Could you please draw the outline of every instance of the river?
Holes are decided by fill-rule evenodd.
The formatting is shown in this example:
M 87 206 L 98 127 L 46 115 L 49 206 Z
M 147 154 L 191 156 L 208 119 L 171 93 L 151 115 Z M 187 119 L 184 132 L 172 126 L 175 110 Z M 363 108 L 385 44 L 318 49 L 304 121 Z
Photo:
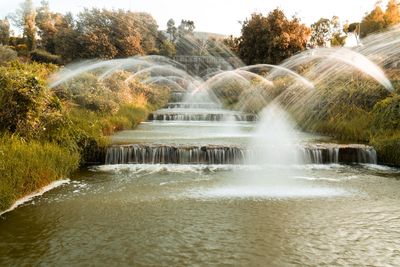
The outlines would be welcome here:
M 0 217 L 0 266 L 237 266 L 341 266 L 400 266 L 400 169 L 372 164 L 336 164 L 303 164 L 287 166 L 271 166 L 267 169 L 251 164 L 232 165 L 228 164 L 125 164 L 94 166 L 75 173 L 69 182 L 30 201 Z M 233 135 L 231 131 L 219 131 L 219 124 L 202 123 L 181 122 L 143 123 L 137 131 L 121 132 L 114 137 L 114 143 L 183 143 L 187 144 L 234 143 L 245 144 L 252 126 L 246 123 L 239 125 L 242 130 Z M 280 173 L 290 173 L 290 179 L 279 179 Z M 308 135 L 308 140 L 317 138 Z M 277 179 L 262 179 L 273 176 Z

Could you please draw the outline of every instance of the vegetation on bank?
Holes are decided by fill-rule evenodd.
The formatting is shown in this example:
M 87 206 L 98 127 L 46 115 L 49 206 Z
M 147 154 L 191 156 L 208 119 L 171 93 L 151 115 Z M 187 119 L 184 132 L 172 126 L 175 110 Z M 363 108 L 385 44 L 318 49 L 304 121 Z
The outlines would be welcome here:
M 79 166 L 90 160 L 93 152 L 100 149 L 108 144 L 107 136 L 112 134 L 116 131 L 133 128 L 147 118 L 149 112 L 162 106 L 167 102 L 169 95 L 169 90 L 163 87 L 149 86 L 135 80 L 127 81 L 130 73 L 122 71 L 115 73 L 109 77 L 101 80 L 93 73 L 85 73 L 55 88 L 50 89 L 46 82 L 52 74 L 59 69 L 53 64 L 23 63 L 19 61 L 12 61 L 0 67 L 0 167 L 1 171 L 0 182 L 0 210 L 6 209 L 17 199 L 55 180 L 67 176 Z
M 0 211 L 5 210 L 11 206 L 17 199 L 29 194 L 50 183 L 55 180 L 64 178 L 77 168 L 79 163 L 79 154 L 76 152 L 72 152 L 67 149 L 51 143 L 32 140 L 26 141 L 17 136 L 11 136 L 7 134 L 3 134 L 0 138 Z

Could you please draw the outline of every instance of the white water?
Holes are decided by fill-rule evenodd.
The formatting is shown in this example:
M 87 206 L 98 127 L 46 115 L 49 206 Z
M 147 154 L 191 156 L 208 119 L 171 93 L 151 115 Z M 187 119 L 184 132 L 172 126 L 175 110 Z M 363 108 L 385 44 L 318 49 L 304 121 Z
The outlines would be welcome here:
M 59 180 L 55 181 L 44 187 L 24 197 L 19 199 L 8 209 L 2 212 L 0 212 L 0 216 L 13 210 L 19 206 L 25 203 L 30 201 L 34 198 L 42 195 L 47 192 L 60 186 L 66 184 L 70 182 L 70 179 L 62 179 L 64 180 Z
M 261 119 L 258 123 L 255 134 L 250 143 L 250 148 L 255 152 L 256 158 L 250 160 L 252 162 L 261 165 L 277 165 L 275 164 L 288 165 L 299 164 L 303 163 L 298 148 L 300 141 L 299 133 L 295 129 L 294 123 L 292 123 L 287 113 L 286 113 L 276 104 L 271 104 L 261 112 Z

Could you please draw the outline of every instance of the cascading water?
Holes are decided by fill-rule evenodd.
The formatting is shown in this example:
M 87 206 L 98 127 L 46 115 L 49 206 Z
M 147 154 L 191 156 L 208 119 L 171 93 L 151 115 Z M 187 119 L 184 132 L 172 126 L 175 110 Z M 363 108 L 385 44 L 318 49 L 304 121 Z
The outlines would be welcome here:
M 177 145 L 153 144 L 149 145 L 135 144 L 130 145 L 116 145 L 110 146 L 107 150 L 104 163 L 108 164 L 206 164 L 210 165 L 215 164 L 258 164 L 267 165 L 272 163 L 277 164 L 283 164 L 279 159 L 282 159 L 283 155 L 274 159 L 275 163 L 267 160 L 264 157 L 266 153 L 270 153 L 272 158 L 281 147 L 268 147 L 263 146 L 253 149 L 238 146 L 228 145 L 204 145 L 200 146 L 188 145 Z M 377 164 L 376 152 L 371 146 L 356 145 L 316 144 L 310 145 L 308 144 L 303 146 L 299 145 L 294 146 L 290 149 L 283 151 L 291 156 L 288 157 L 299 157 L 302 163 L 309 164 L 327 164 L 350 163 L 360 163 Z
M 266 64 L 247 66 L 232 66 L 226 71 L 218 70 L 203 77 L 194 77 L 183 70 L 181 64 L 159 56 L 138 57 L 98 62 L 87 62 L 70 71 L 65 70 L 51 83 L 54 87 L 84 72 L 93 71 L 100 74 L 100 79 L 105 79 L 120 69 L 131 72 L 125 82 L 136 80 L 148 85 L 156 84 L 168 87 L 171 93 L 170 102 L 165 108 L 153 112 L 149 117 L 149 124 L 154 125 L 153 130 L 159 127 L 183 127 L 186 136 L 177 136 L 172 143 L 162 141 L 172 137 L 167 130 L 159 129 L 160 133 L 153 138 L 138 138 L 140 144 L 112 146 L 107 151 L 106 164 L 134 163 L 157 164 L 238 164 L 257 165 L 266 167 L 305 164 L 348 163 L 368 163 L 377 164 L 376 153 L 372 147 L 361 145 L 342 145 L 310 142 L 302 139 L 301 134 L 296 130 L 288 114 L 303 114 L 304 107 L 317 108 L 331 103 L 323 103 L 325 91 L 321 91 L 317 88 L 323 82 L 332 80 L 334 85 L 337 77 L 344 71 L 355 71 L 371 78 L 391 91 L 392 86 L 382 70 L 375 64 L 371 55 L 378 51 L 383 55 L 378 63 L 387 62 L 388 56 L 394 53 L 376 39 L 381 37 L 393 44 L 398 44 L 398 40 L 387 33 L 368 39 L 364 47 L 351 50 L 346 48 L 338 49 L 316 49 L 303 52 L 277 66 Z M 207 127 L 194 128 L 191 133 L 189 125 L 204 125 L 209 122 L 210 130 L 203 130 Z M 299 75 L 297 68 L 303 65 L 312 66 Z M 258 128 L 254 131 L 241 131 L 244 125 Z M 323 114 L 317 113 L 311 120 L 322 118 Z M 238 135 L 239 144 L 233 140 Z M 397 27 L 391 32 L 398 33 Z M 224 109 L 228 104 L 232 109 Z M 207 140 L 198 145 L 199 140 Z M 306 119 L 302 123 L 310 123 Z M 146 140 L 152 140 L 149 145 Z
M 257 119 L 257 116 L 253 114 L 249 114 L 242 112 L 234 111 L 223 109 L 221 104 L 218 103 L 218 99 L 209 95 L 209 91 L 203 90 L 205 91 L 199 91 L 189 92 L 183 96 L 182 102 L 173 102 L 168 104 L 166 108 L 156 111 L 149 116 L 149 120 L 160 121 L 233 121 L 253 121 Z

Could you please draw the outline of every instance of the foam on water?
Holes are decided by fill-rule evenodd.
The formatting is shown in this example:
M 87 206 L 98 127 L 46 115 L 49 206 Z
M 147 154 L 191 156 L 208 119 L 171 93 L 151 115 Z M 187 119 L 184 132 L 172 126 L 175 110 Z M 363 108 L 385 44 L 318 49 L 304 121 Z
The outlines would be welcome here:
M 334 171 L 336 170 L 351 169 L 352 165 L 332 164 L 311 164 L 277 165 L 269 165 L 267 166 L 251 164 L 244 165 L 222 164 L 215 165 L 195 164 L 118 164 L 111 164 L 109 165 L 100 165 L 91 167 L 90 170 L 94 172 L 118 172 L 122 171 L 137 172 L 141 171 L 156 172 L 178 172 L 183 173 L 187 172 L 190 173 L 207 171 L 211 171 L 215 172 L 220 171 L 238 171 L 242 170 L 251 171 L 258 171 L 267 169 L 273 169 L 277 171 L 285 169 L 300 170 L 312 171 L 315 170 L 330 170 Z M 379 170 L 397 173 L 400 171 L 396 168 L 381 165 L 369 164 L 358 164 L 358 166 L 371 170 Z
M 115 172 L 128 171 L 133 173 L 144 172 L 148 172 L 155 173 L 160 172 L 183 173 L 197 173 L 207 171 L 214 172 L 219 171 L 240 170 L 252 168 L 251 169 L 257 168 L 257 166 L 243 165 L 213 165 L 191 164 L 135 164 L 115 164 L 113 165 L 103 165 L 97 166 L 90 168 L 91 171 L 108 172 L 114 173 Z
M 41 196 L 45 193 L 49 191 L 62 185 L 66 184 L 70 182 L 70 179 L 63 179 L 65 180 L 61 180 L 55 181 L 44 187 L 24 197 L 19 199 L 8 209 L 2 212 L 0 212 L 0 216 L 15 209 L 16 208 L 21 205 L 32 200 L 32 199 L 36 197 Z
M 298 198 L 321 197 L 328 197 L 343 196 L 349 194 L 348 192 L 340 188 L 311 186 L 295 187 L 282 186 L 262 187 L 247 185 L 249 186 L 224 186 L 203 190 L 196 190 L 190 191 L 190 197 L 203 199 L 212 198 L 243 198 L 260 199 L 283 198 Z

